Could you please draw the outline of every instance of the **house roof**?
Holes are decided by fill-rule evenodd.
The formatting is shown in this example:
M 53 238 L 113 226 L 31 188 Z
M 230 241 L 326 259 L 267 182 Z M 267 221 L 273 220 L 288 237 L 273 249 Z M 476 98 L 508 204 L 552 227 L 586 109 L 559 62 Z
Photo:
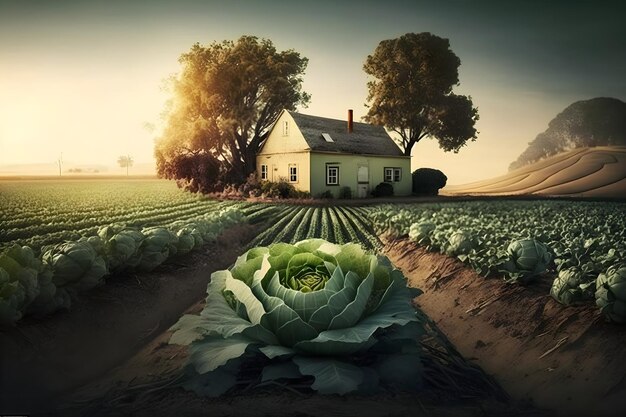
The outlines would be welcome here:
M 402 152 L 382 126 L 371 125 L 365 123 L 353 122 L 353 133 L 347 133 L 347 120 L 339 120 L 303 114 L 289 111 L 307 143 L 312 151 L 378 155 L 403 156 Z M 332 142 L 328 141 L 322 136 L 323 132 L 331 136 Z

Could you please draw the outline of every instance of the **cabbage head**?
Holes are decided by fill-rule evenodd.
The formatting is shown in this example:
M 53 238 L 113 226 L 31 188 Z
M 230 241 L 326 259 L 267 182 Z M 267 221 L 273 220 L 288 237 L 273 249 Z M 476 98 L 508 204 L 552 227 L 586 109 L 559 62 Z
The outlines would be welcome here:
M 38 279 L 38 274 L 42 268 L 41 261 L 35 256 L 33 251 L 30 247 L 26 246 L 13 245 L 0 254 L 0 266 L 10 277 L 11 281 L 18 281 L 24 296 L 20 308 L 23 312 L 27 305 L 39 296 L 40 289 Z
M 465 255 L 469 253 L 474 247 L 474 243 L 472 238 L 470 234 L 466 232 L 462 231 L 457 231 L 450 236 L 448 240 L 446 247 L 446 252 L 450 255 Z
M 420 222 L 411 224 L 409 231 L 409 238 L 417 243 L 422 245 L 430 243 L 430 236 L 437 226 L 431 222 Z
M 21 309 L 25 296 L 24 291 L 19 282 L 11 279 L 10 275 L 2 268 L 0 266 L 0 326 L 12 325 L 23 316 Z
M 294 244 L 279 243 L 268 247 L 255 247 L 239 257 L 231 269 L 213 273 L 207 292 L 206 306 L 200 315 L 184 315 L 174 327 L 170 343 L 190 346 L 189 371 L 186 387 L 202 395 L 219 396 L 237 383 L 241 369 L 250 369 L 245 364 L 261 365 L 261 381 L 300 379 L 313 380 L 311 388 L 323 394 L 344 394 L 348 392 L 376 392 L 380 384 L 418 390 L 421 379 L 421 364 L 417 342 L 424 330 L 410 301 L 421 291 L 408 288 L 402 272 L 393 268 L 387 258 L 368 254 L 357 244 L 336 245 L 320 239 L 310 239 Z
M 547 246 L 540 242 L 534 239 L 524 239 L 511 242 L 507 249 L 508 260 L 503 264 L 503 270 L 509 277 L 509 281 L 515 281 L 523 283 L 529 282 L 546 271 L 552 259 L 552 257 Z
M 110 272 L 118 272 L 127 268 L 132 268 L 137 266 L 141 260 L 141 245 L 145 237 L 140 231 L 131 228 L 127 228 L 123 225 L 112 225 L 101 228 L 98 232 L 98 236 L 102 239 L 105 257 L 107 261 L 107 265 Z
M 585 272 L 581 267 L 571 267 L 566 269 L 561 270 L 553 282 L 550 293 L 553 298 L 561 304 L 568 305 L 593 298 L 595 282 L 595 275 Z
M 177 253 L 176 245 L 178 244 L 178 239 L 176 235 L 164 227 L 151 227 L 141 231 L 145 238 L 141 247 L 141 259 L 138 265 L 138 269 L 145 271 L 150 271 L 163 263 L 169 257 Z
M 90 242 L 86 240 L 69 242 L 56 245 L 46 250 L 42 256 L 42 262 L 52 271 L 52 282 L 58 287 L 70 287 L 78 291 L 85 291 L 93 288 L 103 283 L 103 277 L 108 274 L 106 263 L 102 256 L 100 256 Z
M 596 303 L 601 309 L 608 321 L 619 323 L 626 323 L 626 264 L 617 264 L 612 266 L 604 273 L 599 274 L 596 283 Z

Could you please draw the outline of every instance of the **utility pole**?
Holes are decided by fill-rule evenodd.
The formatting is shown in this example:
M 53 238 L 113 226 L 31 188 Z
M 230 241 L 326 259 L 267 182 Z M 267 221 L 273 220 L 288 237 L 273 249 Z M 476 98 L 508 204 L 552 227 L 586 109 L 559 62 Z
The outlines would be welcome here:
M 59 176 L 62 176 L 62 153 L 61 153 L 57 161 L 58 165 L 59 172 Z

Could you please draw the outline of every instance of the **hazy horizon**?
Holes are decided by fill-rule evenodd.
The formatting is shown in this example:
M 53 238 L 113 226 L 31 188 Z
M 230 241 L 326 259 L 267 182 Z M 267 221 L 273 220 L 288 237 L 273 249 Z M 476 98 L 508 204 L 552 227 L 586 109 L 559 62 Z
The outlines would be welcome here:
M 203 44 L 253 35 L 270 39 L 279 50 L 293 49 L 310 59 L 302 87 L 313 96 L 310 105 L 300 112 L 343 120 L 351 107 L 358 121 L 366 114 L 367 78 L 362 69 L 363 62 L 381 40 L 393 38 L 408 32 L 429 32 L 450 39 L 451 48 L 461 59 L 460 84 L 454 91 L 471 96 L 479 111 L 479 137 L 455 154 L 440 151 L 435 140 L 425 139 L 414 147 L 413 168 L 424 166 L 442 169 L 451 185 L 502 175 L 535 136 L 546 129 L 549 121 L 572 102 L 602 96 L 625 99 L 626 33 L 616 1 L 544 2 L 447 1 L 387 1 L 384 5 L 371 1 L 335 3 L 326 0 L 313 3 L 232 1 L 227 3 L 211 1 L 152 2 L 0 1 L 0 171 L 8 165 L 49 163 L 55 173 L 55 161 L 61 153 L 68 164 L 115 166 L 118 156 L 130 154 L 138 165 L 153 163 L 153 144 L 168 95 L 161 90 L 162 80 L 179 71 L 178 57 L 196 42 Z M 146 123 L 156 125 L 156 132 L 145 128 Z

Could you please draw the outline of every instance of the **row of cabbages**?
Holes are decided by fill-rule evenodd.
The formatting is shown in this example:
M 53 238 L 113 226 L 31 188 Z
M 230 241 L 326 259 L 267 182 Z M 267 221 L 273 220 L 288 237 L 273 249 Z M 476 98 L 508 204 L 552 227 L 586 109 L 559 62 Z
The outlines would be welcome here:
M 586 205 L 579 209 L 585 215 L 583 220 L 574 203 L 561 206 L 555 202 L 517 202 L 511 203 L 479 202 L 475 203 L 436 205 L 401 209 L 383 206 L 373 209 L 370 216 L 379 232 L 395 236 L 408 235 L 410 239 L 430 250 L 457 257 L 471 266 L 482 276 L 503 274 L 509 282 L 528 283 L 547 272 L 557 274 L 551 289 L 551 296 L 564 305 L 595 300 L 610 321 L 626 323 L 626 248 L 623 221 L 613 213 L 610 204 L 606 210 L 601 206 Z
M 41 248 L 41 256 L 36 256 L 31 247 L 14 245 L 0 254 L 0 325 L 11 325 L 26 314 L 45 315 L 61 309 L 70 309 L 72 297 L 101 284 L 105 276 L 126 270 L 151 271 L 172 256 L 184 254 L 206 243 L 213 242 L 224 229 L 245 221 L 245 217 L 239 209 L 232 207 L 188 221 L 175 222 L 164 227 L 152 227 L 140 229 L 127 227 L 121 223 L 100 228 L 97 236 L 85 237 L 79 240 Z

